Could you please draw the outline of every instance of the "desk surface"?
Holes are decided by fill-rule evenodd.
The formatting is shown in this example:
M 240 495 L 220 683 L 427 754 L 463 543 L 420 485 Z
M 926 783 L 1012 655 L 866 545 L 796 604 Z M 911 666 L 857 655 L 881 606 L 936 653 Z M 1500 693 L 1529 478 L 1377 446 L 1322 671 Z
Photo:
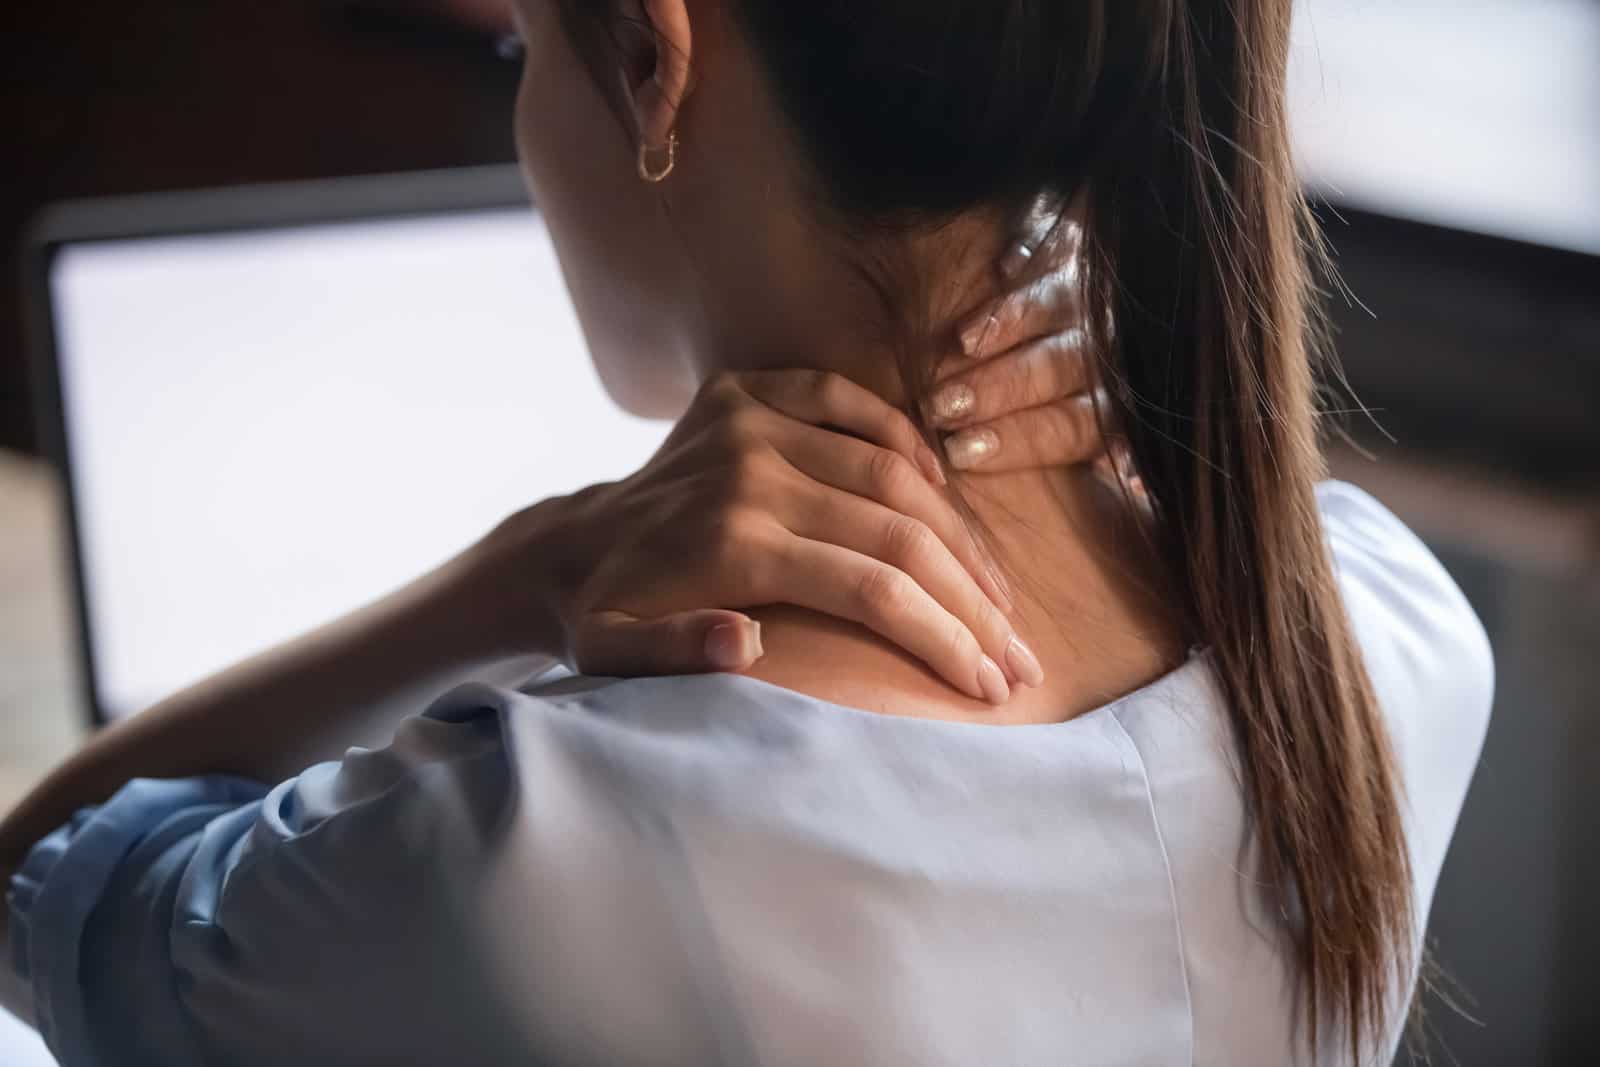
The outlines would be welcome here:
M 44 465 L 0 450 L 0 810 L 7 810 L 48 767 L 63 756 L 83 736 L 85 719 L 74 661 L 68 572 L 56 482 Z

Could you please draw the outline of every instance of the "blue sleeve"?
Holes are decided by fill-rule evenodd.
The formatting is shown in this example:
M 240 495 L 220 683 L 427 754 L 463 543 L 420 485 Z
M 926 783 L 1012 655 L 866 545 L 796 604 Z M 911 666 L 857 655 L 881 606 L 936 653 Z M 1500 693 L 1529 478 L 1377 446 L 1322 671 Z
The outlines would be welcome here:
M 185 1067 L 194 1064 L 448 1062 L 489 1011 L 464 939 L 472 882 L 485 866 L 511 790 L 497 716 L 485 714 L 449 722 L 426 718 L 408 720 L 385 750 L 353 750 L 340 762 L 319 765 L 276 787 L 230 777 L 132 781 L 104 805 L 86 810 L 35 846 L 11 884 L 12 966 L 32 990 L 36 1023 L 62 1067 Z
M 252 816 L 268 790 L 260 784 L 237 779 L 216 777 L 175 781 L 134 780 L 104 805 L 81 811 L 68 823 L 37 844 L 13 879 L 9 896 L 12 966 L 33 991 L 34 1020 L 46 1042 L 63 1065 L 98 1063 L 89 1046 L 83 988 L 97 961 L 122 948 L 84 941 L 95 908 L 109 892 L 141 892 L 150 910 L 158 907 L 163 888 L 175 881 L 173 874 L 197 851 L 201 833 L 215 820 Z M 154 1032 L 164 1030 L 174 1016 L 170 1010 L 147 1016 Z M 170 1049 L 173 1042 L 168 1034 L 152 1032 L 151 1042 Z M 157 992 L 156 983 L 149 983 L 141 993 Z

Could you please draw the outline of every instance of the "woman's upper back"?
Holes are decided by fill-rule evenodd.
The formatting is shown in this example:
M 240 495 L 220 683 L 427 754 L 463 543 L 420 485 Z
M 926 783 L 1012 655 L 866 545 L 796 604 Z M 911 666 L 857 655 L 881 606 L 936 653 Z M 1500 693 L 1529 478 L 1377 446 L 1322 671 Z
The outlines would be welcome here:
M 1290 1057 L 1296 1002 L 1281 900 L 1252 883 L 1248 828 L 1226 718 L 1204 654 L 1147 687 L 1065 724 L 999 728 L 896 718 L 840 707 L 749 679 L 724 676 L 555 682 L 526 697 L 460 693 L 460 707 L 502 706 L 520 798 L 495 875 L 485 885 L 492 957 L 529 1022 L 532 1043 L 601 1062 L 868 1063 L 1283 1063 Z M 1418 915 L 1424 915 L 1486 728 L 1493 669 L 1478 621 L 1430 553 L 1391 515 L 1355 489 L 1329 484 L 1320 499 L 1346 598 L 1394 738 L 1407 797 Z
M 36 859 L 30 877 L 47 886 L 55 865 L 77 880 L 116 848 L 116 827 L 171 809 L 146 861 L 124 864 L 65 963 L 46 956 L 52 924 L 73 931 L 72 917 L 14 907 L 25 970 L 59 969 L 34 985 L 62 991 L 42 1012 L 124 1063 L 587 1062 L 613 1064 L 1288 1063 L 1297 1008 L 1282 901 L 1255 880 L 1236 757 L 1205 654 L 1113 704 L 1058 725 L 995 727 L 891 717 L 840 707 L 749 678 L 710 676 L 618 680 L 568 678 L 523 692 L 464 686 L 402 729 L 390 747 L 314 768 L 245 808 L 225 784 L 198 798 L 165 783 L 137 783 Z M 1357 490 L 1329 484 L 1319 496 L 1342 590 L 1394 740 L 1421 923 L 1486 730 L 1493 666 L 1480 624 L 1434 558 L 1394 517 Z M 110 960 L 80 982 L 74 959 Z

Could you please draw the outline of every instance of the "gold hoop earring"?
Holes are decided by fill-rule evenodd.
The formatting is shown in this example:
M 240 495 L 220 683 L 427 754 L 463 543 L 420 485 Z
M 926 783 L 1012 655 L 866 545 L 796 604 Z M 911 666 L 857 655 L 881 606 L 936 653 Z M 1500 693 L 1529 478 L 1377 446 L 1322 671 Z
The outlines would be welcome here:
M 659 150 L 665 153 L 665 164 L 658 170 L 650 166 L 651 146 L 641 141 L 638 158 L 638 173 L 643 180 L 652 183 L 661 183 L 674 171 L 678 144 L 677 136 L 675 130 L 669 132 L 665 146 Z

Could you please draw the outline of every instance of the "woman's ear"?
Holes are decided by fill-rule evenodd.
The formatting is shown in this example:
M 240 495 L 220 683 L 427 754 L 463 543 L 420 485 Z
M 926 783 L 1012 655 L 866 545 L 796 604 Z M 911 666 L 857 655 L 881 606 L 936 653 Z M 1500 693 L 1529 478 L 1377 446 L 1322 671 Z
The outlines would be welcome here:
M 626 73 L 628 102 L 642 145 L 651 148 L 664 146 L 678 122 L 680 110 L 689 91 L 692 56 L 692 35 L 687 0 L 642 0 L 641 6 L 646 21 L 636 55 L 630 55 Z

